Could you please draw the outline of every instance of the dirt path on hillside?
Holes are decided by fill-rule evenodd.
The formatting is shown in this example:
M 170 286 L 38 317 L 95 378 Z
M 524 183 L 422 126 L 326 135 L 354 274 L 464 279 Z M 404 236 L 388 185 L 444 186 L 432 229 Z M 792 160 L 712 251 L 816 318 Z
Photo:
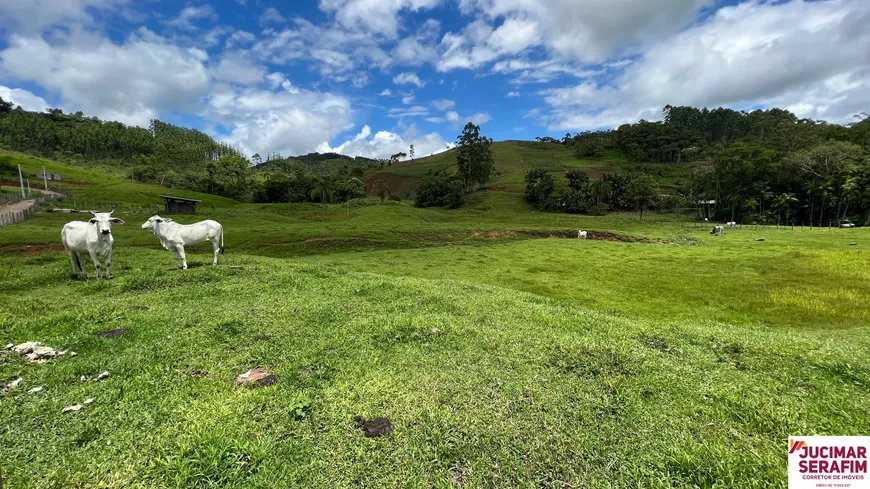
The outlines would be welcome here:
M 9 219 L 16 214 L 24 211 L 29 208 L 34 204 L 35 200 L 26 200 L 4 205 L 0 209 L 0 218 Z

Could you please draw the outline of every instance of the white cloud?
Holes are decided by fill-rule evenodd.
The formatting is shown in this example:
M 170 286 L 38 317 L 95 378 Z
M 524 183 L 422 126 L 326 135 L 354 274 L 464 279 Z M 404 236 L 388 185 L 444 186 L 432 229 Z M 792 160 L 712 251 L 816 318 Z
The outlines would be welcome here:
M 540 83 L 546 83 L 563 76 L 568 76 L 581 79 L 593 77 L 604 74 L 607 70 L 599 69 L 583 69 L 575 64 L 562 62 L 551 59 L 546 60 L 532 61 L 524 59 L 509 59 L 496 62 L 491 69 L 493 73 L 513 75 L 511 82 L 515 84 Z
M 426 63 L 435 63 L 438 58 L 438 53 L 434 46 L 422 44 L 418 39 L 412 38 L 404 38 L 393 49 L 391 53 L 394 59 L 401 63 L 417 66 Z
M 184 8 L 176 17 L 166 22 L 166 24 L 178 28 L 192 30 L 198 28 L 194 23 L 203 19 L 216 20 L 217 16 L 211 6 L 207 5 L 201 6 L 193 6 Z
M 505 36 L 493 36 L 487 43 L 500 52 L 519 52 L 526 46 L 542 44 L 553 54 L 563 58 L 589 63 L 602 62 L 614 54 L 634 51 L 639 45 L 671 34 L 693 21 L 701 8 L 715 4 L 714 0 L 672 0 L 665 2 L 640 0 L 460 0 L 460 7 L 468 14 L 475 13 L 489 20 L 504 18 Z
M 202 50 L 173 45 L 143 27 L 120 45 L 91 34 L 75 33 L 67 38 L 52 44 L 41 38 L 12 36 L 6 49 L 0 52 L 0 69 L 10 78 L 35 82 L 47 89 L 60 94 L 63 106 L 103 118 L 147 127 L 150 119 L 156 117 L 161 111 L 176 110 L 194 110 L 197 100 L 208 92 L 209 75 L 205 65 L 208 55 Z
M 445 151 L 455 146 L 455 144 L 446 142 L 439 134 L 433 133 L 417 136 L 415 130 L 409 130 L 403 135 L 386 131 L 379 131 L 372 137 L 370 127 L 366 125 L 352 140 L 348 140 L 333 148 L 325 142 L 318 146 L 317 151 L 322 152 L 333 152 L 350 156 L 362 156 L 385 159 L 399 152 L 408 152 L 410 145 L 414 144 L 416 157 L 418 158 Z
M 437 110 L 442 111 L 446 111 L 453 108 L 455 105 L 455 101 L 446 99 L 437 99 L 432 102 L 432 104 Z
M 393 77 L 393 82 L 398 85 L 414 85 L 418 87 L 418 88 L 422 88 L 425 84 L 415 73 L 411 72 L 403 72 Z
M 459 114 L 455 111 L 448 111 L 445 115 L 446 120 L 452 122 L 458 122 L 460 118 Z
M 263 32 L 262 39 L 251 48 L 252 54 L 264 62 L 277 65 L 286 65 L 301 60 L 314 61 L 314 69 L 323 77 L 340 82 L 353 81 L 360 85 L 371 69 L 386 70 L 393 62 L 390 56 L 370 34 L 351 31 L 336 25 L 318 26 L 302 19 L 293 19 L 293 27 L 278 31 L 268 28 Z
M 213 75 L 217 80 L 226 81 L 243 85 L 255 85 L 261 83 L 266 75 L 265 67 L 251 60 L 247 52 L 241 51 L 224 52 L 219 63 L 214 70 Z
M 417 105 L 419 106 L 393 108 L 388 111 L 388 117 L 394 118 L 415 117 L 427 116 L 429 113 L 428 109 L 425 107 Z
M 61 24 L 69 26 L 73 24 L 89 24 L 93 22 L 90 11 L 113 11 L 128 4 L 131 0 L 0 0 L 0 26 L 14 27 L 13 32 L 20 34 L 28 34 L 37 32 L 47 26 Z
M 285 22 L 285 19 L 278 10 L 272 7 L 268 7 L 260 17 L 259 20 L 260 25 L 263 26 L 273 23 L 278 24 Z
M 386 89 L 385 89 L 378 95 L 384 97 L 388 97 L 393 95 L 391 90 L 388 88 Z
M 279 90 L 231 87 L 226 85 L 217 85 L 208 97 L 205 118 L 233 129 L 231 134 L 223 139 L 238 146 L 248 154 L 272 152 L 279 152 L 285 155 L 304 154 L 315 150 L 318 141 L 330 140 L 349 126 L 352 113 L 350 102 L 345 98 L 332 94 L 299 89 L 286 79 Z
M 835 122 L 849 121 L 852 115 L 866 109 L 870 96 L 870 32 L 865 27 L 870 20 L 870 3 L 859 0 L 832 0 L 824 2 L 793 1 L 786 3 L 768 3 L 750 2 L 720 9 L 705 22 L 655 44 L 609 85 L 599 86 L 588 82 L 542 93 L 553 107 L 551 114 L 542 118 L 554 130 L 576 130 L 617 125 L 643 117 L 655 119 L 665 104 L 703 106 L 752 105 L 789 107 L 797 111 L 799 116 L 822 118 Z
M 511 91 L 506 94 L 506 98 L 513 98 L 520 97 L 520 93 L 516 91 Z
M 227 41 L 227 47 L 234 46 L 234 45 L 238 46 L 250 44 L 256 40 L 256 36 L 254 34 L 244 31 L 234 31 L 231 35 Z
M 409 105 L 414 103 L 416 99 L 416 98 L 413 94 L 409 94 L 402 97 L 402 103 L 406 105 Z
M 515 132 L 522 132 L 526 129 L 523 127 L 517 126 L 519 127 L 514 127 L 513 130 Z
M 400 12 L 404 11 L 413 12 L 432 8 L 440 4 L 442 0 L 319 0 L 320 9 L 325 12 L 334 14 L 336 21 L 347 28 L 356 29 L 392 37 L 398 32 L 400 19 Z
M 19 106 L 28 111 L 42 112 L 50 106 L 47 101 L 27 90 L 16 88 L 11 88 L 0 85 L 0 97 L 8 102 L 12 102 L 15 106 Z
M 481 125 L 493 119 L 489 113 L 477 113 L 469 117 L 468 121 L 473 123 L 477 125 Z

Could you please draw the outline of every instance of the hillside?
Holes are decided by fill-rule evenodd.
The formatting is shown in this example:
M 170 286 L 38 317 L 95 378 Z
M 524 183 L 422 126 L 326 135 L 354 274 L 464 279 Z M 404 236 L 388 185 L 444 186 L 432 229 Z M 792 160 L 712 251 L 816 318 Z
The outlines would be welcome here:
M 510 141 L 494 142 L 492 146 L 497 174 L 488 187 L 509 192 L 522 192 L 525 186 L 524 179 L 526 171 L 536 168 L 542 168 L 557 174 L 561 174 L 570 169 L 582 169 L 594 180 L 606 173 L 620 171 L 641 171 L 655 176 L 663 187 L 670 188 L 679 187 L 687 183 L 689 168 L 698 163 L 632 163 L 616 150 L 609 150 L 600 158 L 576 158 L 572 147 L 560 144 L 512 140 Z M 455 169 L 455 149 L 431 156 L 396 163 L 373 172 L 366 179 L 369 189 L 373 188 L 374 184 L 377 180 L 383 180 L 393 193 L 400 195 L 411 185 L 429 172 L 436 172 Z
M 223 197 L 180 189 L 172 189 L 151 184 L 138 183 L 117 175 L 117 171 L 112 171 L 104 167 L 67 164 L 23 154 L 0 150 L 0 179 L 5 185 L 18 186 L 19 182 L 17 166 L 20 165 L 25 178 L 30 180 L 33 189 L 41 189 L 44 181 L 36 176 L 44 170 L 49 173 L 59 173 L 62 179 L 58 181 L 49 181 L 49 189 L 63 193 L 69 196 L 65 205 L 75 203 L 77 207 L 106 209 L 112 203 L 125 208 L 162 206 L 163 200 L 158 196 L 167 195 L 202 200 L 201 207 L 226 208 L 238 205 L 236 201 Z

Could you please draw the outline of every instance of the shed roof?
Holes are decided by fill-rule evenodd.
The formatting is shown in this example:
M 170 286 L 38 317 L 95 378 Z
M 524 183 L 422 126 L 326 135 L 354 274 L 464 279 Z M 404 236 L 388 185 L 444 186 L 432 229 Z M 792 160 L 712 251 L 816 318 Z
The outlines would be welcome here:
M 202 201 L 200 200 L 191 199 L 185 198 L 177 197 L 162 195 L 159 196 L 167 200 L 172 200 L 188 202 L 194 202 L 198 203 Z

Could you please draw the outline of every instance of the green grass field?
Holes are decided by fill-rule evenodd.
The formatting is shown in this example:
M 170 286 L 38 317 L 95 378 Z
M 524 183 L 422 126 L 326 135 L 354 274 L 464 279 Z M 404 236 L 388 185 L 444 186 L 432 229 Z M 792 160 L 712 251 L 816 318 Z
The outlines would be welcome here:
M 73 279 L 59 241 L 62 223 L 85 215 L 42 213 L 24 223 L 0 229 L 0 345 L 34 340 L 79 353 L 35 366 L 10 353 L 0 353 L 0 386 L 22 376 L 23 384 L 0 397 L 0 470 L 9 487 L 195 488 L 200 487 L 263 487 L 786 488 L 786 443 L 790 435 L 864 435 L 870 430 L 870 303 L 870 235 L 866 229 L 832 230 L 741 228 L 716 239 L 678 215 L 592 217 L 535 213 L 512 191 L 477 192 L 461 210 L 417 209 L 406 203 L 365 202 L 350 206 L 255 205 L 211 198 L 198 216 L 173 216 L 183 222 L 214 217 L 226 226 L 225 263 L 213 268 L 207 244 L 188 248 L 189 271 L 175 270 L 173 256 L 138 226 L 149 216 L 138 208 L 168 190 L 117 181 L 130 191 L 121 193 L 111 184 L 80 185 L 98 202 L 122 201 L 118 213 L 128 224 L 115 227 L 114 281 Z M 279 376 L 276 385 L 250 390 L 233 385 L 234 377 L 259 365 Z M 368 440 L 351 420 L 355 416 L 391 418 L 395 432 Z M 580 228 L 613 235 L 616 241 L 567 239 Z M 519 159 L 502 155 L 503 178 L 517 174 Z M 61 409 L 91 397 L 95 401 L 77 413 L 61 414 Z M 96 333 L 121 327 L 130 331 L 119 338 L 103 338 Z M 106 370 L 112 375 L 102 382 L 79 381 Z

